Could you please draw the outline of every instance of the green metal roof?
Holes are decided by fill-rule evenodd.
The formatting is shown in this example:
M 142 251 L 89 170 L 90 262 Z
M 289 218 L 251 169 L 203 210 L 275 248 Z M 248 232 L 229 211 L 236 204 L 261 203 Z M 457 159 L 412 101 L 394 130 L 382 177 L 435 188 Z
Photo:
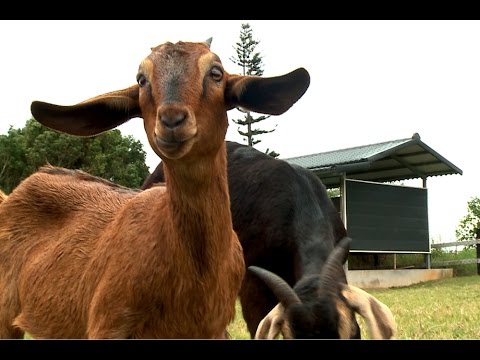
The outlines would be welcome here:
M 290 158 L 284 160 L 292 164 L 296 164 L 314 171 L 322 180 L 326 187 L 336 187 L 340 185 L 341 177 L 344 173 L 347 178 L 361 180 L 379 182 L 385 182 L 419 178 L 425 179 L 430 176 L 453 174 L 463 174 L 462 170 L 450 162 L 420 140 L 420 134 L 416 133 L 410 138 L 402 139 L 344 149 Z

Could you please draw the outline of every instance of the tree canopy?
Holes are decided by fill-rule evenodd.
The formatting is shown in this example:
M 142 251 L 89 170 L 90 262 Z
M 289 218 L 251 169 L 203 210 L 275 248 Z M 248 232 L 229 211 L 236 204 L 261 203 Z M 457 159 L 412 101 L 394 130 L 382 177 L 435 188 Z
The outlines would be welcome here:
M 474 196 L 467 204 L 467 213 L 460 221 L 456 229 L 456 236 L 458 241 L 466 241 L 474 239 L 476 236 L 476 231 L 480 226 L 480 198 Z
M 0 188 L 7 193 L 11 192 L 22 180 L 34 172 L 41 166 L 48 164 L 73 169 L 80 169 L 93 175 L 101 177 L 127 187 L 138 188 L 149 174 L 149 170 L 145 163 L 146 154 L 140 141 L 136 140 L 131 136 L 123 136 L 117 128 L 94 137 L 78 137 L 65 134 L 48 129 L 33 119 L 29 119 L 24 128 L 18 129 L 11 127 L 6 135 L 0 135 Z

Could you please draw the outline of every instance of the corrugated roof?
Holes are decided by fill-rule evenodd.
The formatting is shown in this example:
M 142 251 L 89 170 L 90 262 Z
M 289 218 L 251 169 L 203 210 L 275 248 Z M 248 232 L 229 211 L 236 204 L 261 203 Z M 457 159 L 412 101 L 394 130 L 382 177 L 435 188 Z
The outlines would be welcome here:
M 341 174 L 345 174 L 347 178 L 370 181 L 383 182 L 452 174 L 463 174 L 462 170 L 450 162 L 420 140 L 420 134 L 416 133 L 410 138 L 402 139 L 326 152 L 284 159 L 286 161 L 312 170 L 319 176 L 327 187 L 339 186 Z

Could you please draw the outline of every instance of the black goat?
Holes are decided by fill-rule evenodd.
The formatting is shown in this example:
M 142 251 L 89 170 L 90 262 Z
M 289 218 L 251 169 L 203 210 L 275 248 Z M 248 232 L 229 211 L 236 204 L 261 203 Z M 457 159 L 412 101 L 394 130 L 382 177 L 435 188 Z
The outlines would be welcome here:
M 395 323 L 389 308 L 359 288 L 348 285 L 343 265 L 347 259 L 350 241 L 341 218 L 318 177 L 308 170 L 271 157 L 251 147 L 227 141 L 228 180 L 233 224 L 243 247 L 245 262 L 250 271 L 244 278 L 240 294 L 243 315 L 252 338 L 276 338 L 281 332 L 284 338 L 360 338 L 360 330 L 355 318 L 356 312 L 365 318 L 371 338 L 392 338 L 395 334 Z M 150 188 L 154 183 L 166 181 L 161 163 L 143 184 L 142 189 Z

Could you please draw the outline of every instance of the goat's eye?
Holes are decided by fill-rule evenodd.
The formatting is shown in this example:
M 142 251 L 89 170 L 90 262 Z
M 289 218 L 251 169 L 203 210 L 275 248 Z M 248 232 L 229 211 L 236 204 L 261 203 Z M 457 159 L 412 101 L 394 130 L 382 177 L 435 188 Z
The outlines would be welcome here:
M 223 70 L 220 68 L 216 66 L 215 66 L 211 68 L 210 73 L 211 77 L 216 81 L 220 81 L 223 77 Z
M 147 84 L 147 80 L 143 74 L 139 74 L 138 76 L 137 74 L 137 82 L 140 87 L 143 87 Z

